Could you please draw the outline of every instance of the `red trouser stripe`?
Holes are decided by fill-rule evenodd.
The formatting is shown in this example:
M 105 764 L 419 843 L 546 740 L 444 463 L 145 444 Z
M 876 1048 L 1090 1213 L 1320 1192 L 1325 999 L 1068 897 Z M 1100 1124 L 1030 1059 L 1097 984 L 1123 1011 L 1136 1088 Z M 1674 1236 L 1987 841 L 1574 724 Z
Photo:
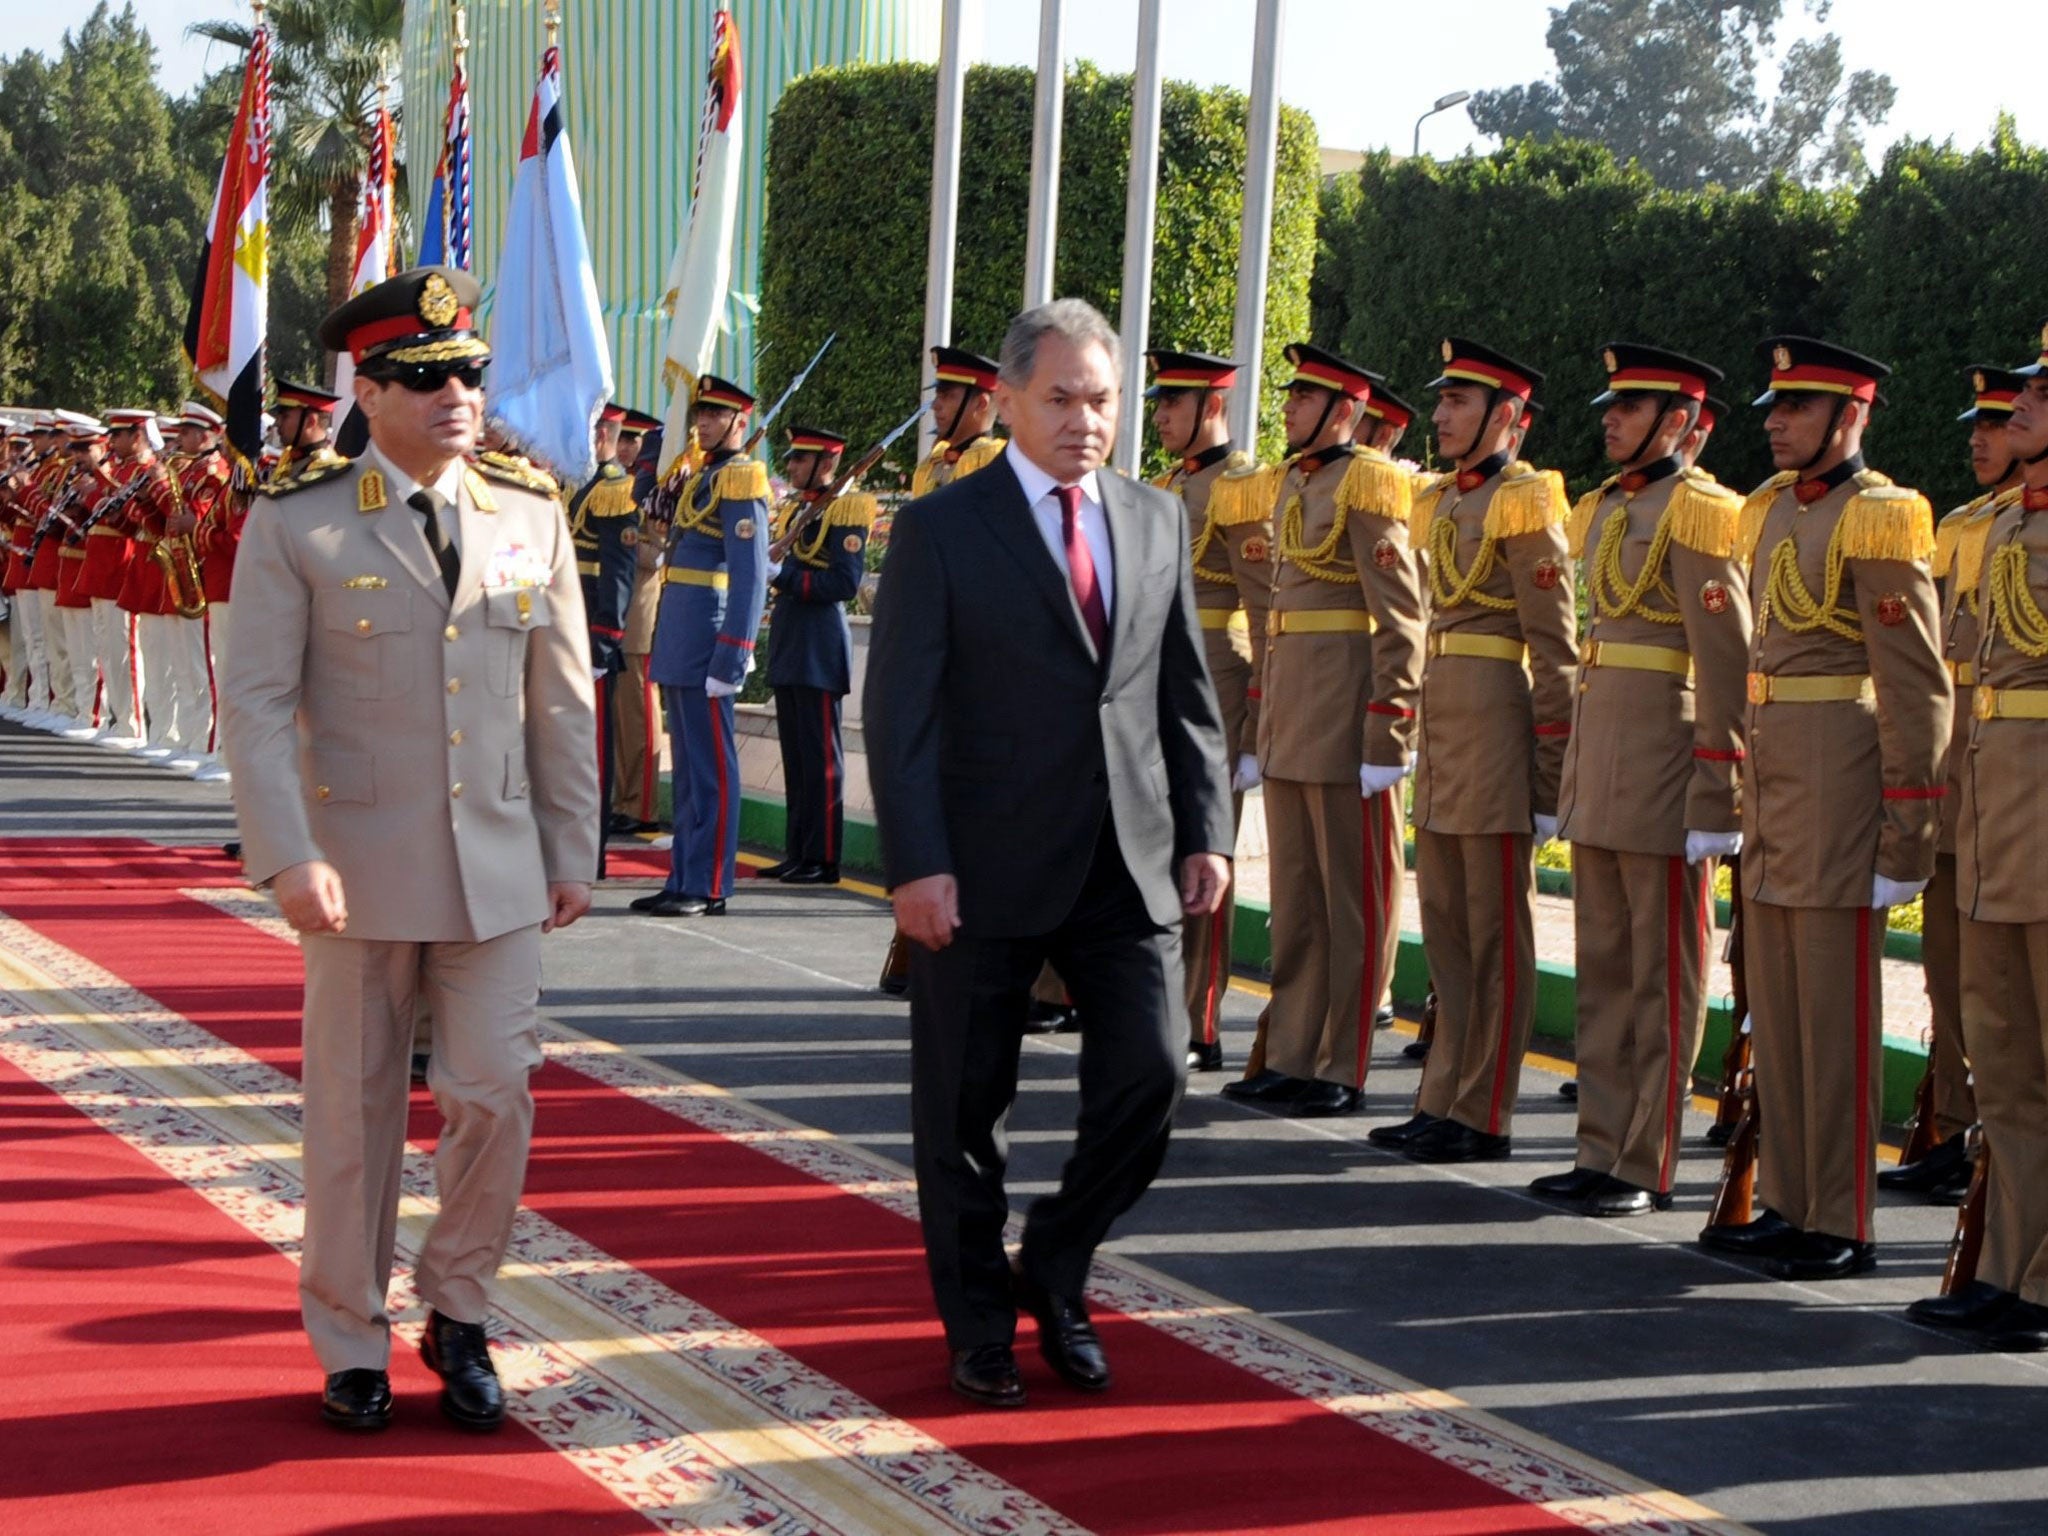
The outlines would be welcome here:
M 833 700 L 831 694 L 820 691 L 820 700 L 825 796 L 820 809 L 824 819 L 825 863 L 837 864 L 838 854 L 834 839 L 834 819 L 830 811 L 836 792 L 838 769 L 835 759 L 836 745 L 832 714 Z
M 1380 953 L 1382 945 L 1380 914 L 1383 904 L 1381 883 L 1385 878 L 1385 839 L 1379 835 L 1389 791 L 1363 798 L 1362 859 L 1364 909 L 1364 959 L 1358 1007 L 1358 1040 L 1355 1076 L 1356 1086 L 1363 1088 L 1368 1071 L 1373 1021 L 1380 985 Z
M 1679 1097 L 1684 967 L 1683 901 L 1685 860 L 1679 856 L 1667 859 L 1667 1045 L 1668 1051 L 1666 1101 L 1663 1122 L 1663 1153 L 1660 1166 L 1658 1191 L 1670 1191 L 1678 1136 Z
M 1210 933 L 1209 938 L 1210 956 L 1202 1020 L 1202 1043 L 1214 1044 L 1218 1037 L 1218 1015 L 1224 963 L 1223 951 L 1226 943 L 1225 926 L 1227 906 L 1219 905 L 1217 911 L 1209 916 Z M 1225 903 L 1235 898 L 1226 890 Z
M 1855 1097 L 1853 1102 L 1855 1163 L 1856 1241 L 1870 1241 L 1867 1215 L 1868 1189 L 1874 1152 L 1869 1137 L 1867 1102 L 1869 1095 L 1871 1063 L 1870 1041 L 1871 999 L 1869 982 L 1871 909 L 1866 907 L 1857 911 L 1855 999 L 1856 1059 Z
M 712 859 L 709 897 L 724 897 L 724 825 L 726 818 L 729 791 L 725 765 L 721 718 L 718 698 L 707 696 L 714 761 L 716 766 L 718 791 Z
M 1498 1051 L 1494 1072 L 1487 1130 L 1489 1134 L 1500 1135 L 1500 1111 L 1507 1073 L 1510 1069 L 1510 1049 L 1519 978 L 1516 970 L 1518 929 L 1514 921 L 1515 889 L 1515 835 L 1504 834 L 1500 836 L 1502 869 L 1502 900 L 1503 988 Z

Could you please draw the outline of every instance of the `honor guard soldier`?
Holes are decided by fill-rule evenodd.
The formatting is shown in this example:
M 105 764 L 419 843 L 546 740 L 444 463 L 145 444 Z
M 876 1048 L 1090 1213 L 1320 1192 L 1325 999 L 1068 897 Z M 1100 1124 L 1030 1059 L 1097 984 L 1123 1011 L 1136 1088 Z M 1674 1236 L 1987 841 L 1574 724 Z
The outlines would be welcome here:
M 1534 1020 L 1533 850 L 1557 834 L 1557 795 L 1572 707 L 1576 625 L 1562 477 L 1515 459 L 1509 449 L 1541 374 L 1494 349 L 1459 337 L 1444 341 L 1434 414 L 1440 456 L 1456 467 L 1416 499 L 1411 538 L 1428 565 L 1429 619 L 1421 693 L 1420 751 L 1413 797 L 1417 878 L 1425 952 L 1439 1007 L 1415 1117 L 1369 1133 L 1374 1142 L 1427 1162 L 1460 1162 L 1507 1157 L 1522 1061 Z
M 648 671 L 661 588 L 660 569 L 661 539 L 646 524 L 645 508 L 651 496 L 661 449 L 661 422 L 650 414 L 629 408 L 620 436 L 619 461 L 633 477 L 634 498 L 641 511 L 629 533 L 635 557 L 632 591 L 627 607 L 622 644 L 625 668 L 614 691 L 614 761 L 611 828 L 614 834 L 658 831 L 657 810 L 660 757 L 657 734 L 660 726 L 660 704 Z
M 1901 1166 L 1879 1172 L 1878 1186 L 1954 1205 L 1966 1194 L 1974 1169 L 1965 1145 L 1967 1131 L 1977 1118 L 1962 1032 L 1960 956 L 1961 920 L 1956 898 L 1957 821 L 1961 807 L 1981 630 L 1983 554 L 1996 515 L 2021 500 L 2021 463 L 2007 442 L 2007 423 L 2027 380 L 2019 371 L 1977 364 L 1967 371 L 1974 402 L 1957 420 L 1969 423 L 1972 471 L 1983 493 L 1947 515 L 1937 526 L 1934 574 L 1942 584 L 1943 649 L 1956 697 L 1934 873 L 1923 900 L 1923 968 L 1932 1021 L 1928 1066 L 1916 1098 L 1915 1137 L 1923 1143 Z
M 25 633 L 28 652 L 27 684 L 22 709 L 27 723 L 47 727 L 66 717 L 72 683 L 61 634 L 53 631 L 49 610 L 53 601 L 37 579 L 35 568 L 48 541 L 42 535 L 45 515 L 72 470 L 57 412 L 39 412 L 31 428 L 31 457 L 28 467 L 12 481 L 13 529 L 8 578 L 15 626 Z
M 1925 498 L 1864 467 L 1862 438 L 1888 367 L 1825 341 L 1781 335 L 1760 346 L 1770 366 L 1766 427 L 1777 472 L 1745 501 L 1737 550 L 1748 559 L 1755 628 L 1749 666 L 1741 862 L 1745 962 L 1759 1122 L 1759 1218 L 1743 1225 L 1708 1225 L 1699 1239 L 1710 1248 L 1763 1259 L 1775 1277 L 1818 1281 L 1874 1268 L 1875 1151 L 1881 1121 L 1882 997 L 1880 964 L 1888 909 L 1919 894 L 1933 873 L 1953 696 L 1941 652 L 1933 519 Z
M 2048 850 L 2040 808 L 2040 768 L 2048 751 L 2048 433 L 2048 325 L 2043 325 L 2041 361 L 2019 371 L 2023 382 L 2005 428 L 2005 449 L 2022 465 L 2022 495 L 2003 503 L 1984 538 L 1978 582 L 1979 643 L 1967 750 L 1961 758 L 1962 800 L 1956 843 L 1957 898 L 1961 917 L 1962 1024 L 1988 1163 L 1977 1279 L 1951 1294 L 1914 1303 L 1907 1314 L 1916 1320 L 1966 1332 L 1988 1349 L 2013 1353 L 2048 1350 L 2048 891 L 2041 874 Z
M 66 499 L 67 509 L 51 540 L 58 552 L 54 613 L 64 630 L 77 706 L 74 725 L 63 734 L 79 739 L 96 736 L 100 730 L 102 694 L 99 672 L 99 649 L 90 593 L 81 586 L 86 566 L 87 531 L 94 513 L 118 485 L 118 478 L 108 460 L 109 426 L 94 420 L 68 428 L 75 475 Z
M 705 461 L 684 483 L 668 535 L 650 675 L 661 687 L 671 735 L 675 815 L 670 874 L 663 889 L 632 902 L 633 909 L 665 917 L 723 914 L 736 870 L 741 800 L 733 701 L 751 668 L 765 585 L 770 491 L 766 468 L 740 454 L 755 398 L 734 384 L 707 374 L 700 379 L 693 397 L 692 421 Z
M 1398 458 L 1396 452 L 1417 413 L 1414 407 L 1389 391 L 1383 383 L 1375 383 L 1364 410 L 1368 421 L 1360 436 L 1362 445 L 1395 459 L 1397 463 L 1411 463 Z
M 771 568 L 772 609 L 769 620 L 768 681 L 773 689 L 786 801 L 785 858 L 760 874 L 790 885 L 830 885 L 838 882 L 843 842 L 845 764 L 841 728 L 842 700 L 851 687 L 852 643 L 844 605 L 856 596 L 865 573 L 865 550 L 878 506 L 872 496 L 850 491 L 834 497 L 832 489 L 847 439 L 819 428 L 795 427 L 791 432 L 784 470 L 795 493 L 777 512 L 774 546 L 782 553 L 780 566 Z
M 1258 1070 L 1225 1093 L 1305 1117 L 1348 1114 L 1361 1102 L 1374 1016 L 1388 987 L 1397 950 L 1403 819 L 1398 786 L 1411 767 L 1424 625 L 1420 571 L 1409 545 L 1410 473 L 1379 451 L 1355 445 L 1377 374 L 1302 342 L 1285 351 L 1295 371 L 1282 407 L 1291 459 L 1268 477 L 1274 530 L 1274 571 L 1257 740 L 1273 875 L 1273 993 Z
M 144 658 L 144 703 L 150 743 L 142 752 L 210 780 L 224 777 L 224 769 L 211 757 L 215 724 L 214 681 L 208 646 L 210 606 L 205 589 L 203 548 L 208 527 L 220 518 L 240 519 L 245 509 L 235 507 L 231 468 L 223 448 L 218 416 L 208 410 L 199 415 L 188 410 L 188 422 L 197 423 L 180 437 L 190 454 L 174 471 L 171 482 L 137 521 L 139 545 L 145 541 L 161 555 L 138 549 L 130 564 L 131 582 L 124 584 L 122 606 L 137 613 L 138 647 Z
M 1696 469 L 1719 422 L 1727 418 L 1731 409 L 1725 401 L 1709 393 L 1700 403 L 1694 428 L 1686 437 L 1679 450 L 1679 455 L 1686 469 Z
M 34 539 L 36 519 L 28 497 L 29 485 L 41 474 L 52 445 L 44 413 L 34 415 L 19 447 L 10 433 L 10 463 L 0 479 L 0 524 L 4 524 L 6 541 L 4 572 L 0 572 L 0 592 L 7 596 L 9 611 L 9 650 L 8 673 L 4 692 L 0 692 L 0 710 L 17 719 L 41 713 L 36 707 L 47 694 L 47 659 L 43 651 L 39 617 L 28 594 L 28 552 Z
M 1572 845 L 1576 954 L 1577 1154 L 1572 1171 L 1535 1180 L 1531 1190 L 1603 1217 L 1637 1216 L 1669 1207 L 1692 1068 L 1706 1016 L 1714 859 L 1741 851 L 1736 789 L 1751 625 L 1744 577 L 1734 549 L 1742 502 L 1740 496 L 1685 466 L 1680 451 L 1720 370 L 1666 349 L 1616 342 L 1602 353 L 1609 388 L 1599 396 L 1606 453 L 1621 471 L 1575 505 L 1566 533 L 1588 604 L 1572 727 L 1562 771 L 1558 834 Z
M 232 484 L 232 473 L 220 445 L 221 419 L 214 413 L 188 400 L 176 427 L 181 451 L 190 466 L 196 466 L 195 496 L 203 508 L 196 537 L 206 609 L 207 637 L 215 681 L 220 675 L 231 632 L 233 573 L 238 547 L 250 505 L 248 496 Z M 323 448 L 316 451 L 319 465 L 330 466 L 341 457 Z M 306 472 L 317 459 L 310 454 L 293 468 L 294 476 Z M 210 768 L 195 777 L 217 777 Z
M 1226 411 L 1241 365 L 1231 360 L 1199 353 L 1155 350 L 1147 354 L 1154 366 L 1153 419 L 1162 447 L 1179 461 L 1154 483 L 1181 496 L 1187 510 L 1197 605 L 1208 666 L 1222 713 L 1227 760 L 1233 765 L 1233 828 L 1241 816 L 1243 792 L 1258 783 L 1259 676 L 1266 651 L 1266 616 L 1272 582 L 1271 481 L 1230 440 Z M 1214 914 L 1185 920 L 1182 932 L 1186 1000 L 1190 1027 L 1188 1065 L 1192 1070 L 1219 1071 L 1223 1065 L 1218 1025 L 1230 974 L 1235 900 L 1229 889 Z
M 58 431 L 55 471 L 31 488 L 37 524 L 30 548 L 27 584 L 43 630 L 48 654 L 52 700 L 48 728 L 61 732 L 90 731 L 88 721 L 95 705 L 91 692 L 79 699 L 75 663 L 71 651 L 71 622 L 59 605 L 64 537 L 76 524 L 75 506 L 92 475 L 83 460 L 99 424 L 94 418 L 64 408 L 53 412 Z
M 590 479 L 571 496 L 566 510 L 584 597 L 597 721 L 597 752 L 602 799 L 597 878 L 603 878 L 606 852 L 612 828 L 612 745 L 614 729 L 614 694 L 625 669 L 623 646 L 625 617 L 631 597 L 639 516 L 630 472 L 618 461 L 621 432 L 627 413 L 622 405 L 603 406 L 592 432 L 596 464 Z
M 273 414 L 280 455 L 267 480 L 270 485 L 286 485 L 310 467 L 331 467 L 332 461 L 341 457 L 331 445 L 332 419 L 341 397 L 313 386 L 290 382 L 279 382 Z
M 106 745 L 129 751 L 144 745 L 134 617 L 121 609 L 118 602 L 134 547 L 127 534 L 134 504 L 144 491 L 162 485 L 170 471 L 159 461 L 158 450 L 163 446 L 154 410 L 133 408 L 109 412 L 110 444 L 116 487 L 92 519 L 85 538 L 85 566 L 79 584 L 91 600 L 96 643 L 103 682 L 103 739 Z

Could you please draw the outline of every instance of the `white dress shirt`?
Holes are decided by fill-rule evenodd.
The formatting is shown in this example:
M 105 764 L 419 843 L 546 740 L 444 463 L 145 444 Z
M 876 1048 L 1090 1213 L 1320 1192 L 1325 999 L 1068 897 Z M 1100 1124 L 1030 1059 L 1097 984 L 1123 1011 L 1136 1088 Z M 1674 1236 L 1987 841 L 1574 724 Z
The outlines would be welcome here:
M 1061 483 L 1026 457 L 1012 440 L 1005 450 L 1008 462 L 1018 479 L 1036 525 L 1055 563 L 1072 590 L 1072 576 L 1066 552 L 1063 511 L 1055 492 Z M 1095 472 L 1090 472 L 1078 482 L 1082 499 L 1077 521 L 1092 558 L 1099 592 L 1102 598 L 1105 618 L 1114 618 L 1114 576 L 1113 551 Z
M 460 522 L 458 498 L 463 482 L 464 461 L 459 458 L 452 460 L 432 484 L 425 486 L 397 467 L 372 443 L 365 452 L 382 471 L 386 479 L 388 500 L 393 503 L 409 504 L 411 497 L 423 488 L 435 491 L 443 499 L 439 520 L 451 548 L 460 550 Z M 428 543 L 422 521 L 421 534 L 423 543 Z

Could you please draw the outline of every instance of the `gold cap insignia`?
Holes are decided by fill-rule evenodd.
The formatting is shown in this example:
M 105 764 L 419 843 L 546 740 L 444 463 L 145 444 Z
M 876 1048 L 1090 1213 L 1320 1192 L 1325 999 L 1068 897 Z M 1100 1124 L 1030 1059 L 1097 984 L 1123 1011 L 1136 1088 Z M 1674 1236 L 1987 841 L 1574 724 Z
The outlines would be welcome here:
M 1781 344 L 1774 349 L 1773 358 L 1773 365 L 1779 371 L 1789 371 L 1793 365 L 1792 355 L 1788 347 Z
M 367 469 L 358 480 L 358 509 L 362 514 L 384 510 L 388 504 L 384 477 L 378 469 Z
M 1441 354 L 1443 361 L 1447 363 L 1453 361 L 1456 355 L 1455 348 L 1451 340 L 1445 339 L 1441 345 Z
M 430 273 L 422 286 L 417 303 L 418 317 L 429 326 L 438 329 L 448 328 L 457 316 L 460 306 L 452 287 L 439 273 Z
M 2048 322 L 2044 322 L 2042 330 L 2042 344 L 2044 349 L 2048 349 Z
M 1987 381 L 1983 372 L 1979 371 L 1973 374 L 1973 387 L 1974 391 L 1981 394 L 1987 389 Z
M 1603 356 L 1603 364 L 1608 373 L 1612 374 L 1619 371 L 1618 359 L 1615 352 L 1611 348 L 1604 351 Z

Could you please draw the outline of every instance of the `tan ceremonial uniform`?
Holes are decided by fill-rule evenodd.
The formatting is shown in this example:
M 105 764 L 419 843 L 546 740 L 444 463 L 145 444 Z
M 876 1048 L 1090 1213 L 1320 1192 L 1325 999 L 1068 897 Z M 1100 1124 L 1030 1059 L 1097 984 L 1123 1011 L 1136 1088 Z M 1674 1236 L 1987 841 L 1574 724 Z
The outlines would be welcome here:
M 1567 535 L 1588 601 L 1588 620 L 1559 797 L 1560 838 L 1571 842 L 1576 942 L 1576 1049 L 1579 1108 L 1576 1165 L 1661 1194 L 1671 1190 L 1692 1066 L 1705 1019 L 1713 860 L 1686 860 L 1687 832 L 1731 833 L 1740 827 L 1735 793 L 1751 626 L 1746 584 L 1734 550 L 1742 499 L 1708 477 L 1669 462 L 1658 479 L 1620 475 L 1576 504 Z
M 1415 737 L 1424 619 L 1420 572 L 1409 543 L 1409 473 L 1376 450 L 1347 447 L 1290 461 L 1278 474 L 1274 506 L 1277 553 L 1258 733 L 1272 876 L 1273 997 L 1265 1035 L 1264 1069 L 1361 1088 L 1367 1072 L 1373 1015 L 1389 989 L 1398 948 L 1403 826 L 1399 785 L 1368 798 L 1361 793 L 1360 765 L 1399 766 L 1409 761 Z
M 1234 774 L 1239 757 L 1256 752 L 1261 703 L 1258 681 L 1266 655 L 1268 609 L 1273 578 L 1270 481 L 1247 455 L 1224 447 L 1176 467 L 1156 482 L 1181 496 L 1188 510 L 1196 600 L 1207 662 L 1223 717 L 1226 761 Z M 1183 927 L 1185 989 L 1192 1043 L 1211 1046 L 1217 1041 L 1221 1009 L 1230 976 L 1235 900 L 1234 880 L 1214 915 L 1185 920 Z M 1233 827 L 1241 820 L 1243 794 L 1233 794 Z
M 1939 603 L 1929 561 L 1935 547 L 1926 499 L 1868 470 L 1810 482 L 1818 497 L 1802 501 L 1790 472 L 1774 476 L 1746 501 L 1738 549 L 1750 556 L 1750 595 L 1757 619 L 1751 653 L 1742 798 L 1745 950 L 1760 1123 L 1758 1195 L 1763 1205 L 1804 1232 L 1870 1242 L 1881 1097 L 1881 960 L 1885 913 L 1870 908 L 1873 874 L 1908 882 L 1932 876 L 1951 711 L 1950 682 L 1941 657 Z
M 2048 495 L 2033 493 L 2041 508 L 2007 502 L 1991 524 L 1978 585 L 1982 625 L 1957 831 L 1957 880 L 1961 917 L 1962 1024 L 1990 1161 L 1980 1279 L 2038 1305 L 2048 1305 L 2048 879 L 2048 816 L 2042 809 L 2041 773 L 2048 753 Z
M 1418 1109 L 1489 1135 L 1507 1135 L 1534 1015 L 1533 817 L 1554 814 L 1572 710 L 1576 625 L 1562 478 L 1519 461 L 1496 462 L 1444 478 L 1415 501 L 1416 545 L 1427 557 L 1431 605 L 1421 695 L 1420 751 L 1413 800 L 1423 939 L 1439 1010 L 1436 1036 L 1426 1062 Z
M 648 536 L 645 525 L 635 530 L 635 567 L 631 598 L 626 612 L 622 645 L 627 670 L 616 689 L 614 806 L 639 822 L 657 821 L 660 716 L 658 693 L 649 676 L 649 662 L 661 591 L 660 571 L 661 538 Z
M 558 501 L 491 472 L 461 469 L 455 503 L 441 514 L 461 559 L 452 602 L 407 483 L 375 452 L 255 502 L 238 554 L 236 594 L 241 642 L 224 657 L 223 724 L 248 877 L 261 885 L 292 865 L 324 859 L 341 874 L 347 906 L 346 934 L 306 936 L 304 1163 L 308 1214 L 300 1284 L 305 1322 L 325 1371 L 385 1367 L 390 1348 L 385 1296 L 393 1249 L 416 996 L 424 993 L 436 1027 L 430 1083 L 445 1120 L 436 1155 L 441 1210 L 423 1246 L 416 1280 L 423 1300 L 456 1321 L 478 1322 L 519 1201 L 532 1115 L 528 1076 L 542 1061 L 536 1025 L 540 938 L 551 882 L 585 882 L 596 861 L 598 792 L 585 616 L 570 539 Z

